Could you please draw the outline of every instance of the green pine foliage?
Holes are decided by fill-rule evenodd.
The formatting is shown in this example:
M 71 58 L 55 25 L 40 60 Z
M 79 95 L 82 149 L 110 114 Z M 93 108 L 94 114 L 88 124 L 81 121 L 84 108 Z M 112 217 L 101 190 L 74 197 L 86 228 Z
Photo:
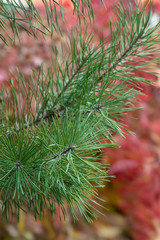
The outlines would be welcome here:
M 17 70 L 16 82 L 11 76 L 9 82 L 10 89 L 6 90 L 1 84 L 0 104 L 0 193 L 2 213 L 7 218 L 13 214 L 19 218 L 19 209 L 32 212 L 35 217 L 42 217 L 45 208 L 50 208 L 52 215 L 56 212 L 56 203 L 65 215 L 66 203 L 76 219 L 78 211 L 89 221 L 95 216 L 92 211 L 93 205 L 98 197 L 97 188 L 102 187 L 107 179 L 108 166 L 101 163 L 101 152 L 103 148 L 110 148 L 117 147 L 113 140 L 113 136 L 115 132 L 123 135 L 125 127 L 121 119 L 127 112 L 134 109 L 134 102 L 138 100 L 136 96 L 140 93 L 139 84 L 149 81 L 132 73 L 134 69 L 140 71 L 145 69 L 149 72 L 149 61 L 159 61 L 156 45 L 159 41 L 159 24 L 152 26 L 150 22 L 152 14 L 148 4 L 143 7 L 136 3 L 132 4 L 128 3 L 128 8 L 123 7 L 123 1 L 115 7 L 117 18 L 110 26 L 111 39 L 105 38 L 94 45 L 94 36 L 88 30 L 82 33 L 81 21 L 85 21 L 81 16 L 88 15 L 90 20 L 94 18 L 91 1 L 73 1 L 79 25 L 71 31 L 67 39 L 69 52 L 67 53 L 53 45 L 52 60 L 54 71 L 45 71 L 42 65 L 38 73 L 34 68 L 28 82 Z M 42 0 L 46 10 L 47 21 L 46 26 L 31 0 L 26 1 L 27 7 L 23 5 L 20 1 L 8 0 L 0 3 L 0 37 L 6 44 L 10 44 L 4 36 L 5 30 L 10 23 L 13 35 L 8 37 L 12 39 L 13 45 L 16 38 L 21 39 L 19 30 L 20 26 L 29 34 L 37 38 L 37 32 L 48 34 L 53 38 L 53 29 L 62 34 L 57 16 L 57 6 L 63 20 L 63 9 L 58 2 Z

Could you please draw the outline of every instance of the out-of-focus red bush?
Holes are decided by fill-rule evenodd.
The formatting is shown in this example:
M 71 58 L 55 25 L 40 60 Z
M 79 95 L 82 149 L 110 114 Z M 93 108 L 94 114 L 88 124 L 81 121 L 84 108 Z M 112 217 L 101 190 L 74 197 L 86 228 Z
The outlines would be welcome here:
M 146 96 L 136 96 L 139 101 L 138 106 L 143 108 L 137 112 L 133 112 L 130 118 L 124 119 L 129 129 L 135 131 L 135 136 L 128 135 L 123 140 L 120 136 L 115 136 L 115 141 L 120 144 L 120 149 L 105 149 L 103 161 L 110 164 L 110 170 L 109 174 L 115 176 L 109 185 L 106 185 L 106 193 L 103 192 L 108 200 L 106 205 L 110 204 L 116 212 L 118 210 L 129 221 L 130 227 L 130 236 L 135 240 L 158 240 L 160 237 L 160 153 L 160 89 L 152 86 L 141 87 Z M 26 78 L 28 78 L 32 67 L 38 69 L 44 61 L 49 67 L 50 61 L 51 44 L 65 44 L 65 36 L 61 37 L 55 34 L 52 40 L 48 38 L 44 40 L 41 35 L 39 41 L 29 37 L 23 31 L 21 34 L 22 40 L 21 44 L 17 43 L 15 47 L 8 47 L 2 44 L 0 55 L 1 60 L 0 67 L 0 83 L 7 82 L 9 77 L 8 73 L 8 69 L 15 74 L 17 65 Z M 112 7 L 119 0 L 105 0 L 106 10 L 102 5 L 100 0 L 92 0 L 95 17 L 95 23 L 90 25 L 90 30 L 94 32 L 95 36 L 95 42 L 103 33 L 106 37 L 109 33 L 109 21 L 114 20 L 114 13 Z M 76 25 L 76 17 L 72 14 L 73 6 L 71 0 L 62 1 L 64 9 L 64 17 L 67 21 L 68 28 L 72 27 Z M 54 233 L 50 230 L 54 225 L 58 230 L 57 223 L 57 219 L 51 221 L 50 217 L 46 217 L 43 221 L 44 227 L 50 231 L 53 238 Z M 159 14 L 160 8 L 160 0 L 153 0 L 153 11 Z M 152 75 L 141 72 L 139 76 L 149 79 L 156 79 Z M 33 0 L 37 6 L 43 13 L 43 9 L 40 0 Z M 144 3 L 146 0 L 140 0 Z

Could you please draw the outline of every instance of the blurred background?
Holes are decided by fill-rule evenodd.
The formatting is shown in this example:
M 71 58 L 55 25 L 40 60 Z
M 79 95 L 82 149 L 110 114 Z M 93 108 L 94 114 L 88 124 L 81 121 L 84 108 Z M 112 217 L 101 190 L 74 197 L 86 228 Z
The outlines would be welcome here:
M 43 219 L 35 221 L 32 215 L 20 212 L 20 221 L 17 225 L 16 218 L 7 223 L 1 219 L 0 224 L 0 240 L 81 240 L 160 240 L 160 79 L 158 75 L 160 72 L 160 66 L 155 65 L 151 62 L 156 73 L 155 76 L 141 72 L 141 76 L 155 81 L 155 86 L 142 86 L 145 96 L 137 96 L 137 106 L 143 109 L 130 113 L 129 118 L 123 118 L 129 129 L 135 133 L 135 135 L 128 135 L 124 138 L 117 135 L 114 136 L 116 141 L 121 147 L 117 149 L 104 149 L 102 161 L 110 164 L 110 168 L 109 175 L 115 176 L 105 187 L 99 191 L 100 196 L 105 202 L 103 203 L 104 209 L 99 207 L 99 209 L 104 215 L 97 214 L 97 220 L 94 220 L 92 224 L 87 223 L 81 215 L 78 222 L 74 222 L 69 211 L 68 211 L 65 219 L 59 220 L 59 215 L 51 217 L 48 209 L 45 211 L 45 215 Z M 51 67 L 51 49 L 55 44 L 58 46 L 63 45 L 67 52 L 66 37 L 66 26 L 61 26 L 65 33 L 61 37 L 55 32 L 52 39 L 49 37 L 44 38 L 39 34 L 39 41 L 30 37 L 21 29 L 21 33 L 22 43 L 16 42 L 15 46 L 7 46 L 0 41 L 0 84 L 5 83 L 8 88 L 9 70 L 13 76 L 16 74 L 16 68 L 19 68 L 20 73 L 23 73 L 26 79 L 30 77 L 32 67 L 38 70 L 43 62 L 47 67 Z M 95 17 L 95 23 L 90 25 L 90 29 L 95 35 L 94 41 L 98 41 L 99 37 L 105 36 L 109 34 L 109 22 L 114 19 L 114 13 L 112 7 L 119 0 L 104 0 L 106 8 L 103 7 L 100 0 L 92 0 Z M 73 6 L 71 0 L 63 0 L 64 14 L 67 24 L 68 29 L 76 25 L 76 18 L 72 15 Z M 153 0 L 153 13 L 152 20 L 153 24 L 157 21 L 160 13 L 160 0 Z M 41 13 L 45 15 L 43 5 L 41 0 L 34 0 L 34 2 Z M 141 0 L 143 4 L 146 0 Z M 8 32 L 12 31 L 8 27 Z

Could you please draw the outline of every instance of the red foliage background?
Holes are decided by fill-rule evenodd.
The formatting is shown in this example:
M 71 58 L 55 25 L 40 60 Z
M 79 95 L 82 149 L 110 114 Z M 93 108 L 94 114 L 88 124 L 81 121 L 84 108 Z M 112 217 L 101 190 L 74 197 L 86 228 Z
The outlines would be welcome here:
M 138 107 L 142 107 L 141 110 L 133 112 L 128 118 L 124 120 L 129 129 L 133 131 L 136 135 L 127 135 L 125 139 L 115 135 L 115 139 L 121 148 L 112 150 L 106 149 L 104 153 L 103 161 L 111 164 L 109 174 L 115 176 L 106 186 L 106 188 L 100 191 L 100 195 L 107 201 L 106 206 L 109 210 L 103 212 L 104 216 L 99 217 L 98 221 L 94 221 L 93 225 L 89 225 L 81 218 L 79 223 L 73 223 L 69 213 L 66 221 L 60 223 L 57 217 L 51 218 L 47 211 L 43 220 L 36 223 L 30 215 L 26 217 L 22 212 L 21 215 L 21 222 L 17 225 L 13 222 L 8 224 L 0 223 L 0 239 L 68 239 L 68 235 L 72 239 L 100 239 L 123 240 L 127 239 L 140 240 L 156 240 L 160 239 L 160 78 L 142 73 L 143 78 L 144 77 L 156 80 L 156 86 L 143 86 L 146 96 L 141 99 L 138 95 L 139 100 Z M 50 54 L 52 44 L 65 44 L 65 34 L 62 38 L 55 33 L 53 39 L 47 38 L 44 40 L 42 36 L 37 40 L 27 37 L 26 33 L 21 32 L 22 40 L 21 45 L 17 42 L 15 47 L 8 47 L 1 43 L 0 60 L 0 83 L 5 82 L 7 88 L 7 82 L 9 77 L 8 70 L 15 74 L 17 66 L 27 79 L 30 76 L 31 66 L 38 69 L 43 61 L 50 67 Z M 95 17 L 95 23 L 90 25 L 90 29 L 95 33 L 95 42 L 99 35 L 109 35 L 109 21 L 115 17 L 111 6 L 119 1 L 117 0 L 105 0 L 106 10 L 102 5 L 100 0 L 92 0 Z M 63 3 L 65 10 L 64 16 L 67 21 L 67 26 L 71 27 L 76 25 L 76 18 L 72 14 L 72 3 L 68 0 L 64 0 Z M 153 1 L 153 13 L 158 14 L 160 10 L 160 0 Z M 34 0 L 38 7 L 43 13 L 43 9 L 39 1 Z M 159 66 L 155 66 L 155 71 L 159 73 Z

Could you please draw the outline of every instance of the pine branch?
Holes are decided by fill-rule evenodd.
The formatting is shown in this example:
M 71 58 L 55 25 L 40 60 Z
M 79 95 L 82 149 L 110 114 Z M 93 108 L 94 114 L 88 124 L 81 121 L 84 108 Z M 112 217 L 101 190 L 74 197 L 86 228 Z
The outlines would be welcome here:
M 94 215 L 91 210 L 93 201 L 91 197 L 98 198 L 95 186 L 102 187 L 108 179 L 106 175 L 107 166 L 100 163 L 101 149 L 105 147 L 110 148 L 116 147 L 112 136 L 116 131 L 123 136 L 123 126 L 120 117 L 134 108 L 135 95 L 140 92 L 133 87 L 139 83 L 148 81 L 132 74 L 133 69 L 140 70 L 147 66 L 154 53 L 158 62 L 159 60 L 155 44 L 159 41 L 159 23 L 155 26 L 150 26 L 151 11 L 146 6 L 142 8 L 135 4 L 127 11 L 121 2 L 116 9 L 117 18 L 111 29 L 111 39 L 102 40 L 94 47 L 92 43 L 94 39 L 92 34 L 82 34 L 82 28 L 75 29 L 68 38 L 69 53 L 59 53 L 57 48 L 53 49 L 54 57 L 53 63 L 54 71 L 48 69 L 47 73 L 41 68 L 39 72 L 33 70 L 30 81 L 26 81 L 18 71 L 16 81 L 10 78 L 10 90 L 5 90 L 1 85 L 0 110 L 1 117 L 0 128 L 0 193 L 2 201 L 2 211 L 7 218 L 10 213 L 15 213 L 19 217 L 19 210 L 23 209 L 28 211 L 32 210 L 35 217 L 42 216 L 45 208 L 49 206 L 53 215 L 56 211 L 55 204 L 56 202 L 65 215 L 65 203 L 67 203 L 75 219 L 77 209 L 89 221 Z M 56 26 L 53 20 L 53 14 L 57 16 L 53 8 L 44 0 L 48 21 L 46 26 L 42 22 L 38 12 L 31 1 L 27 1 L 30 11 L 29 13 L 23 5 L 15 5 L 15 1 L 8 0 L 9 7 L 1 2 L 0 22 L 3 32 L 5 28 L 5 17 L 10 21 L 14 36 L 19 36 L 18 27 L 19 21 L 29 24 L 33 35 L 37 37 L 34 22 L 38 25 L 37 29 L 48 29 Z M 86 11 L 92 15 L 91 1 L 81 1 L 82 8 L 79 1 L 72 1 L 76 10 L 83 15 Z M 14 84 L 18 84 L 18 93 Z M 24 32 L 29 28 L 24 27 Z M 21 18 L 15 15 L 19 14 Z
M 57 153 L 53 155 L 52 159 L 56 159 L 58 157 L 63 157 L 66 153 L 70 153 L 68 152 L 76 149 L 76 145 L 72 145 L 67 148 L 67 149 L 60 153 Z
M 54 30 L 62 34 L 59 22 L 64 21 L 63 14 L 63 6 L 61 5 L 61 1 L 49 0 L 39 0 L 39 4 L 43 6 L 46 16 L 41 16 L 38 11 L 32 0 L 25 0 L 21 1 L 17 0 L 2 0 L 0 3 L 0 32 L 1 30 L 0 38 L 4 43 L 8 44 L 7 38 L 4 38 L 5 29 L 6 29 L 9 23 L 13 32 L 13 36 L 7 36 L 11 39 L 14 44 L 16 35 L 20 41 L 20 37 L 19 28 L 21 28 L 29 34 L 36 38 L 37 38 L 37 31 L 45 35 L 49 33 L 53 36 Z M 76 0 L 72 2 L 74 8 L 73 12 L 77 14 L 77 19 L 89 17 L 90 21 L 93 21 L 94 16 L 92 6 L 90 0 Z M 57 18 L 61 14 L 61 20 Z M 47 21 L 42 20 L 47 18 Z

